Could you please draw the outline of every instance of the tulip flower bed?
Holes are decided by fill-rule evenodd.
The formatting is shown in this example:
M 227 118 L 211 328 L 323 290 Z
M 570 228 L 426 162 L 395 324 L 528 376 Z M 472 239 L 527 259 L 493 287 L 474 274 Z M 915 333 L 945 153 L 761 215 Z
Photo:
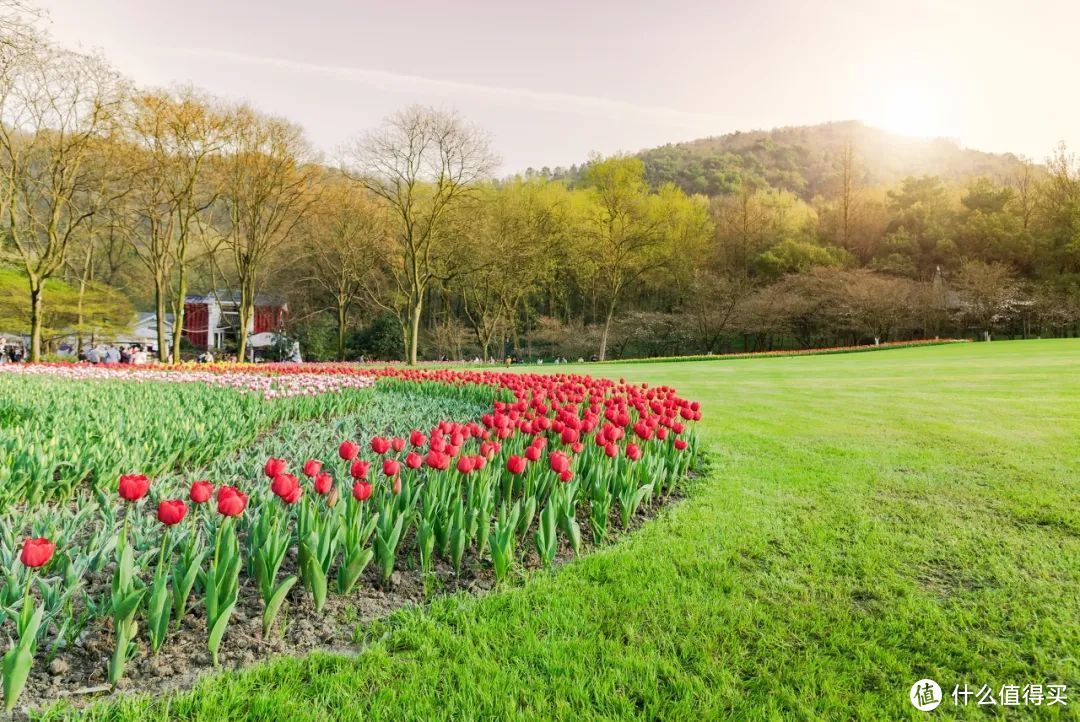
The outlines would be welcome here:
M 0 373 L 18 376 L 33 376 L 73 380 L 124 381 L 182 383 L 234 389 L 243 393 L 261 394 L 265 399 L 290 398 L 297 396 L 316 396 L 328 393 L 337 393 L 347 389 L 361 389 L 370 387 L 373 383 L 370 377 L 362 375 L 328 375 L 297 372 L 284 375 L 235 370 L 228 373 L 188 369 L 180 367 L 147 368 L 128 366 L 96 366 L 80 364 L 0 364 Z
M 68 506 L 22 505 L 0 516 L 0 632 L 14 640 L 2 665 L 5 706 L 41 702 L 76 692 L 182 684 L 200 671 L 220 664 L 241 665 L 268 654 L 350 644 L 355 624 L 441 592 L 484 590 L 529 568 L 550 566 L 637 525 L 675 493 L 693 465 L 697 441 L 691 427 L 701 409 L 666 387 L 647 387 L 581 377 L 326 365 L 266 368 L 274 378 L 292 378 L 301 372 L 321 377 L 381 378 L 355 408 L 336 407 L 317 418 L 295 414 L 258 441 L 234 454 L 215 453 L 185 470 L 145 475 L 145 468 L 131 468 Z M 235 404 L 226 420 L 264 398 L 220 388 L 195 387 Z M 183 384 L 107 384 L 95 381 L 97 389 L 186 389 Z M 295 400 L 349 397 L 344 393 Z
M 369 376 L 335 377 L 290 376 L 286 378 L 249 374 L 208 374 L 194 376 L 187 371 L 121 372 L 87 366 L 0 364 L 0 510 L 15 504 L 63 501 L 85 486 L 95 489 L 114 484 L 120 472 L 137 467 L 152 475 L 180 466 L 199 465 L 251 442 L 261 432 L 287 419 L 336 416 L 359 407 L 372 380 Z M 334 392 L 309 393 L 315 389 L 330 389 Z M 266 391 L 278 395 L 268 400 Z M 288 389 L 304 390 L 295 394 Z

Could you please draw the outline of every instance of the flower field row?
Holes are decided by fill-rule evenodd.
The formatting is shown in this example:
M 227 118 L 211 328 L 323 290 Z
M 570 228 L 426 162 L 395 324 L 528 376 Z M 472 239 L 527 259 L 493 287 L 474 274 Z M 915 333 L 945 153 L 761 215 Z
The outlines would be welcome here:
M 233 389 L 242 393 L 260 394 L 264 399 L 289 398 L 299 396 L 315 396 L 327 393 L 337 393 L 347 389 L 361 389 L 370 387 L 374 382 L 371 377 L 359 374 L 341 375 L 294 373 L 286 375 L 238 371 L 224 373 L 189 369 L 181 367 L 146 368 L 127 366 L 107 366 L 80 364 L 0 364 L 0 374 L 46 377 L 71 380 L 185 383 Z
M 140 383 L 106 370 L 113 382 L 58 375 L 52 366 L 47 374 L 7 371 L 0 373 L 0 509 L 68 499 L 78 491 L 112 485 L 119 474 L 135 466 L 154 476 L 173 468 L 202 464 L 251 442 L 261 432 L 287 419 L 337 416 L 362 406 L 371 379 L 358 376 L 335 393 L 267 399 L 261 394 L 245 393 L 219 384 L 197 383 Z M 0 364 L 0 369 L 44 367 Z M 68 365 L 63 373 L 78 367 Z
M 281 451 L 222 479 L 153 479 L 136 468 L 118 476 L 114 487 L 60 515 L 27 513 L 9 518 L 0 533 L 0 560 L 6 571 L 0 594 L 7 630 L 17 641 L 4 659 L 4 704 L 13 706 L 35 663 L 66 650 L 91 627 L 112 629 L 106 673 L 109 684 L 118 685 L 133 657 L 159 654 L 186 625 L 197 624 L 214 665 L 228 640 L 231 619 L 246 595 L 258 598 L 262 636 L 280 634 L 284 606 L 307 607 L 320 616 L 335 595 L 348 596 L 361 584 L 390 588 L 396 570 L 414 569 L 424 576 L 472 574 L 483 568 L 502 581 L 521 565 L 550 565 L 559 553 L 579 553 L 586 542 L 601 543 L 617 529 L 628 528 L 641 508 L 667 497 L 692 466 L 696 445 L 691 427 L 702 411 L 667 387 L 648 388 L 578 376 L 553 376 L 435 370 L 387 369 L 371 373 L 385 378 L 370 399 L 414 399 L 431 413 L 461 413 L 484 392 L 488 408 L 470 418 L 440 418 L 405 430 L 392 418 L 369 425 L 363 437 L 346 434 L 327 448 L 327 435 L 302 434 L 263 448 Z M 348 367 L 321 367 L 318 374 L 347 376 L 359 373 Z M 88 590 L 81 580 L 108 574 L 108 582 Z

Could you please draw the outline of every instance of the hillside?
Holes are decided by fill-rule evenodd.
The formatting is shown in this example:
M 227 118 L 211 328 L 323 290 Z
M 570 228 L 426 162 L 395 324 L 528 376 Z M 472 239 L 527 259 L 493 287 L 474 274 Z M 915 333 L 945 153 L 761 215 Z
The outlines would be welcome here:
M 850 142 L 853 151 L 858 185 L 863 187 L 893 184 L 908 176 L 935 175 L 947 181 L 962 181 L 973 176 L 988 176 L 1002 183 L 1016 174 L 1022 161 L 1014 154 L 998 154 L 963 148 L 955 140 L 915 138 L 898 135 L 854 121 L 844 121 L 811 126 L 786 127 L 765 131 L 738 132 L 645 150 L 637 154 L 645 161 L 647 178 L 655 186 L 670 180 L 688 192 L 715 196 L 732 192 L 743 178 L 795 193 L 806 200 L 824 191 L 828 183 L 836 179 L 845 147 Z

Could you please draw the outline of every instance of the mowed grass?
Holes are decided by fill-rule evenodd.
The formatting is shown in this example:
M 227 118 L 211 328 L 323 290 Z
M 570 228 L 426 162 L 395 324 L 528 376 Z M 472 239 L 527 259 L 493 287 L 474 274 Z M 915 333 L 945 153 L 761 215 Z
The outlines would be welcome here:
M 1075 717 L 1080 698 L 1080 340 L 958 345 L 853 355 L 587 367 L 589 373 L 676 386 L 684 396 L 702 401 L 705 415 L 701 428 L 711 465 L 682 501 L 628 539 L 568 566 L 482 598 L 448 597 L 375 626 L 361 655 L 277 659 L 244 672 L 209 677 L 191 692 L 156 699 L 128 698 L 94 708 L 90 716 L 101 719 L 397 720 L 402 719 L 917 719 L 925 716 L 907 701 L 910 684 L 925 676 L 939 681 L 948 698 L 934 717 L 985 717 L 1004 708 L 955 708 L 949 696 L 955 684 L 998 689 L 1005 684 L 1067 684 L 1070 706 L 1010 709 L 1009 716 Z

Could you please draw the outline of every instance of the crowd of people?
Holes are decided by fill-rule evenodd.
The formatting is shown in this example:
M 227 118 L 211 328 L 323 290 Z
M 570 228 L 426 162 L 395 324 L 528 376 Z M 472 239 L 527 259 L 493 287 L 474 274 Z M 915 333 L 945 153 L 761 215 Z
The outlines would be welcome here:
M 152 349 L 145 348 L 138 344 L 127 346 L 118 346 L 110 344 L 99 344 L 91 346 L 85 346 L 79 353 L 79 360 L 95 364 L 103 363 L 108 364 L 125 364 L 142 365 L 151 363 L 154 357 Z
M 8 340 L 4 337 L 0 337 L 0 363 L 6 363 L 10 362 L 14 363 L 21 362 L 25 357 L 25 348 L 20 344 L 9 344 Z

